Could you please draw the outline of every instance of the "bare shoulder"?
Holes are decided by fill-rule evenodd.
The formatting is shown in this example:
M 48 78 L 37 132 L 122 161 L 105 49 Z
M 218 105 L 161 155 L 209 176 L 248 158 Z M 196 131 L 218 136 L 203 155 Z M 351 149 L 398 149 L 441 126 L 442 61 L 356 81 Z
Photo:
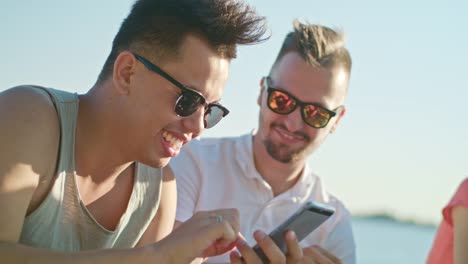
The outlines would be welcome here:
M 0 93 L 0 107 L 2 107 L 2 116 L 6 114 L 11 115 L 18 115 L 19 118 L 21 114 L 33 115 L 37 117 L 52 117 L 57 120 L 55 109 L 52 101 L 49 96 L 45 91 L 34 86 L 17 86 L 4 91 Z M 42 122 L 46 120 L 41 119 Z
M 0 218 L 0 240 L 17 241 L 28 207 L 40 181 L 50 178 L 54 171 L 57 157 L 60 134 L 58 117 L 53 104 L 47 93 L 36 88 L 28 86 L 23 86 L 10 89 L 0 93 L 0 138 L 0 193 L 0 211 L 4 212 Z
M 164 183 L 165 182 L 175 181 L 175 177 L 173 172 L 170 166 L 169 165 L 163 168 L 163 173 L 162 177 Z
M 50 155 L 53 155 L 57 150 L 53 147 L 58 145 L 60 132 L 58 117 L 52 101 L 46 92 L 32 86 L 18 86 L 0 93 L 0 127 L 2 127 L 0 134 L 0 146 L 4 153 L 9 153 L 9 157 L 14 158 L 12 154 L 25 155 L 41 156 L 45 158 Z M 40 160 L 40 156 L 35 158 Z M 2 160 L 6 157 L 1 157 Z

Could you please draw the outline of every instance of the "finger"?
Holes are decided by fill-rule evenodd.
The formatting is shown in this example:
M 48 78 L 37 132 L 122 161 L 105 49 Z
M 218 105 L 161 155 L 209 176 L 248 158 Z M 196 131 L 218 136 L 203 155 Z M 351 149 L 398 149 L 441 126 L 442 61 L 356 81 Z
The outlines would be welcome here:
M 217 209 L 219 210 L 207 211 L 199 211 L 194 214 L 191 218 L 191 222 L 196 222 L 199 227 L 201 228 L 207 225 L 210 225 L 222 222 L 226 222 L 230 224 L 235 231 L 235 232 L 239 232 L 239 214 L 237 209 Z
M 241 255 L 242 255 L 240 264 L 241 263 L 256 264 L 261 264 L 263 263 L 259 257 L 252 248 L 248 245 L 246 241 L 241 238 L 239 238 L 237 242 L 236 246 Z
M 312 260 L 314 262 L 312 263 L 325 264 L 334 264 L 334 262 L 320 252 L 315 246 L 313 246 L 303 249 L 303 253 L 306 259 Z
M 239 239 L 241 239 L 245 241 L 246 241 L 246 240 L 243 234 L 239 232 L 238 231 L 238 235 Z
M 217 240 L 215 243 L 216 249 L 217 247 L 218 254 L 221 254 L 233 249 L 235 247 L 238 237 L 239 239 L 238 233 L 237 233 L 235 238 L 229 237 L 223 237 Z M 232 226 L 229 223 L 225 222 L 221 223 L 227 226 L 225 227 L 227 228 L 231 228 L 232 230 Z
M 290 230 L 285 233 L 285 239 L 287 247 L 287 257 L 288 263 L 292 263 L 299 262 L 303 257 L 302 249 L 296 236 L 294 232 L 295 231 Z
M 238 237 L 236 232 L 232 228 L 230 224 L 224 221 L 222 222 L 216 222 L 203 228 L 198 231 L 198 233 L 202 240 L 209 242 L 211 246 L 205 248 L 203 252 L 202 256 L 205 257 L 213 256 L 221 254 L 233 248 Z
M 225 222 L 226 224 L 230 224 L 231 228 L 235 231 L 234 232 L 238 233 L 240 224 L 239 223 L 239 213 L 237 209 L 231 208 L 233 209 L 224 209 L 214 210 L 210 212 L 210 218 L 212 218 L 214 222 Z M 231 249 L 235 246 L 235 240 L 230 239 L 222 238 L 216 241 L 216 246 L 220 251 L 224 251 L 225 252 Z
M 232 251 L 230 254 L 230 263 L 233 264 L 242 264 L 243 262 L 242 258 L 241 257 L 237 251 Z
M 286 256 L 268 235 L 262 231 L 255 231 L 254 233 L 254 237 L 260 247 L 271 263 L 286 263 Z
M 239 217 L 239 213 L 238 209 L 232 208 L 228 208 L 230 209 L 220 209 L 211 211 L 211 214 L 218 216 L 221 216 L 223 221 L 226 221 L 230 223 L 235 231 L 238 232 L 239 230 L 240 224 Z
M 332 254 L 328 251 L 319 246 L 316 245 L 312 247 L 319 251 L 322 255 L 329 259 L 332 263 L 341 263 L 341 260 Z
M 213 211 L 199 211 L 194 214 L 187 222 L 194 222 L 200 228 L 214 224 L 218 222 L 222 222 L 223 218 L 224 217 L 220 215 L 212 212 Z

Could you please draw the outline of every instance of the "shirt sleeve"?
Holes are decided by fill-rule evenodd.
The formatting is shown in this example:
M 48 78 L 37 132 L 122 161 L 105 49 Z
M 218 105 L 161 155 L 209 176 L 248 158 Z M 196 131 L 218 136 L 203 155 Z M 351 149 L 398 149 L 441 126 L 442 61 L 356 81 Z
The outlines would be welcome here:
M 453 226 L 452 213 L 452 209 L 457 206 L 461 206 L 467 208 L 468 208 L 468 178 L 466 178 L 460 185 L 451 200 L 446 207 L 445 206 L 442 212 L 444 220 L 451 226 Z
M 343 264 L 356 264 L 356 253 L 354 237 L 352 229 L 351 218 L 350 213 L 343 207 L 343 211 L 340 218 L 333 229 L 329 234 L 325 246 L 330 252 L 341 260 Z
M 173 158 L 170 163 L 170 166 L 174 173 L 176 179 L 177 189 L 177 199 L 176 220 L 179 221 L 184 222 L 190 218 L 194 214 L 196 206 L 196 202 L 198 199 L 200 187 L 200 170 L 197 164 L 198 164 L 196 152 L 194 147 L 191 147 L 197 142 L 193 141 L 181 149 L 179 155 Z

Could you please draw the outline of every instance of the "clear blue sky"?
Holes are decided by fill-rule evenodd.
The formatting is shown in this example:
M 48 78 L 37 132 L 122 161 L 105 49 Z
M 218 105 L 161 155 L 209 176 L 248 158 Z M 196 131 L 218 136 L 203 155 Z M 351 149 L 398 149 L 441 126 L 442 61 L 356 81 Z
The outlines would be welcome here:
M 460 181 L 468 175 L 468 110 L 466 103 L 468 96 L 468 86 L 465 78 L 468 67 L 467 1 L 458 0 L 440 1 L 407 0 L 379 1 L 320 1 L 300 0 L 280 1 L 250 0 L 260 13 L 267 16 L 273 37 L 262 45 L 241 47 L 237 59 L 233 61 L 223 102 L 233 111 L 223 124 L 204 134 L 208 136 L 230 136 L 248 132 L 256 126 L 258 109 L 256 102 L 260 77 L 267 74 L 285 35 L 292 27 L 292 22 L 295 17 L 312 22 L 340 28 L 346 32 L 348 45 L 354 60 L 349 96 L 346 104 L 348 111 L 340 127 L 310 159 L 313 169 L 322 177 L 329 189 L 344 201 L 353 213 L 386 210 L 403 217 L 435 222 L 440 221 L 440 210 L 450 197 Z M 73 1 L 45 0 L 41 1 L 11 0 L 3 3 L 0 9 L 0 91 L 19 84 L 36 84 L 84 93 L 92 86 L 110 50 L 111 42 L 122 20 L 128 12 L 133 0 L 89 0 Z

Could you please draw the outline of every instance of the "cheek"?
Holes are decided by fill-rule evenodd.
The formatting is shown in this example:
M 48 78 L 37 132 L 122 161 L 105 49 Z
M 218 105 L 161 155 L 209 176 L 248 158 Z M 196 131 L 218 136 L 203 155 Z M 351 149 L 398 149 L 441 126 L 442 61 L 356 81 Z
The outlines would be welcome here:
M 289 115 L 282 115 L 276 114 L 270 111 L 268 111 L 264 116 L 264 122 L 263 122 L 266 127 L 269 128 L 273 125 L 285 125 L 290 117 Z
M 312 143 L 314 145 L 321 144 L 329 134 L 329 129 L 327 128 L 320 129 L 316 129 L 310 128 L 312 129 L 308 129 L 307 133 L 310 139 L 310 142 L 308 143 Z
M 174 111 L 175 105 L 175 100 L 171 96 L 165 95 L 161 95 L 158 97 L 150 99 L 152 100 L 142 99 L 148 101 L 144 106 L 142 103 L 142 111 L 147 121 L 153 124 L 160 124 L 160 125 L 168 123 L 178 118 Z
M 267 111 L 263 110 L 260 114 L 259 117 L 259 124 L 263 129 L 267 129 L 270 125 L 272 120 L 273 120 L 273 116 L 269 113 Z
M 166 106 L 159 105 L 155 104 L 142 104 L 136 107 L 140 108 L 131 117 L 130 123 L 131 125 L 130 129 L 136 133 L 138 138 L 139 137 L 147 139 L 156 135 L 165 127 L 169 125 L 170 123 L 175 122 L 178 118 L 173 111 Z

